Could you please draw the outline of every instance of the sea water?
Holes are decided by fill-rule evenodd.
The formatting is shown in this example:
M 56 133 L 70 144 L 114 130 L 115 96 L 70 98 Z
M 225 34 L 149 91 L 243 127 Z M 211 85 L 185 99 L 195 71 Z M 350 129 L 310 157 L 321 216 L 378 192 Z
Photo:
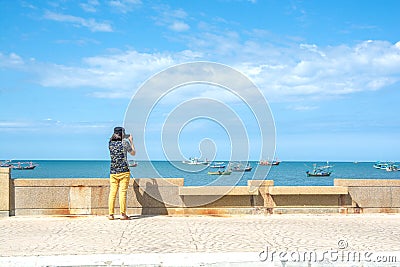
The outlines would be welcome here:
M 131 168 L 131 176 L 134 178 L 184 178 L 184 185 L 190 186 L 217 185 L 247 185 L 247 180 L 274 180 L 274 185 L 287 186 L 304 186 L 308 185 L 319 186 L 332 186 L 334 179 L 342 178 L 347 179 L 400 179 L 400 171 L 390 172 L 373 168 L 373 162 L 361 162 L 357 163 L 349 162 L 330 162 L 332 173 L 329 177 L 307 177 L 306 170 L 312 170 L 313 164 L 320 166 L 325 165 L 327 162 L 282 162 L 276 166 L 260 166 L 255 162 L 249 162 L 253 169 L 251 172 L 234 172 L 230 175 L 209 175 L 207 171 L 217 171 L 204 165 L 189 165 L 178 162 L 156 161 L 138 161 L 138 166 Z M 12 178 L 105 178 L 109 178 L 110 161 L 106 160 L 39 160 L 34 162 L 38 166 L 32 170 L 12 170 Z M 268 175 L 263 177 L 255 177 L 255 168 L 265 168 L 269 169 Z

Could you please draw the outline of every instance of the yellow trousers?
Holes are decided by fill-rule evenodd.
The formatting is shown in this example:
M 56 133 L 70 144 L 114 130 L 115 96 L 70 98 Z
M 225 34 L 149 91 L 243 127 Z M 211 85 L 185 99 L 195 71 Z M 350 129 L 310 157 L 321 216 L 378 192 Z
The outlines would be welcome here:
M 126 214 L 126 203 L 127 191 L 130 179 L 130 172 L 125 172 L 121 173 L 115 174 L 110 174 L 110 189 L 108 205 L 109 205 L 109 215 L 114 214 L 114 208 L 116 197 L 117 192 L 119 189 L 119 200 L 120 210 L 121 214 Z

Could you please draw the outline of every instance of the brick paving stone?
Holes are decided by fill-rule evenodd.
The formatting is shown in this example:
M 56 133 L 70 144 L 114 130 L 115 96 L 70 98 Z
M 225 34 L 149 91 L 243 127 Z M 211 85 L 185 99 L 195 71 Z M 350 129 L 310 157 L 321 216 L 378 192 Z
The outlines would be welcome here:
M 303 215 L 285 215 L 217 217 L 199 216 L 180 217 L 160 216 L 136 217 L 128 221 L 109 221 L 103 216 L 61 217 L 56 216 L 30 217 L 13 217 L 0 219 L 0 260 L 7 257 L 92 255 L 110 254 L 133 255 L 155 253 L 165 254 L 172 253 L 219 253 L 259 253 L 267 248 L 271 251 L 313 251 L 340 250 L 342 244 L 344 250 L 353 251 L 392 252 L 400 252 L 400 214 L 327 215 Z

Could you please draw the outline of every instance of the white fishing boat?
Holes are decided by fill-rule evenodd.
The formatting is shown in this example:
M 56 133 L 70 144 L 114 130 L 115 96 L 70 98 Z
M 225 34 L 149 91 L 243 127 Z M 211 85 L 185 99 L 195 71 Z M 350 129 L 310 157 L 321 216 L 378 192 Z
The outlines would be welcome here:
M 209 166 L 210 164 L 210 162 L 206 159 L 203 161 L 202 161 L 198 158 L 189 158 L 189 160 L 187 161 L 182 161 L 182 163 L 190 165 L 205 165 Z
M 374 168 L 382 170 L 385 170 L 389 172 L 398 171 L 400 170 L 398 165 L 393 162 L 383 162 L 377 161 L 373 166 Z
M 388 166 L 388 163 L 384 162 L 381 162 L 379 161 L 377 162 L 372 166 L 376 169 L 381 169 L 385 170 Z
M 384 169 L 389 172 L 400 171 L 399 167 L 398 166 L 393 164 L 390 164 Z
M 234 172 L 248 172 L 252 170 L 252 168 L 250 164 L 244 165 L 242 163 L 232 162 L 234 163 L 230 163 L 228 169 Z

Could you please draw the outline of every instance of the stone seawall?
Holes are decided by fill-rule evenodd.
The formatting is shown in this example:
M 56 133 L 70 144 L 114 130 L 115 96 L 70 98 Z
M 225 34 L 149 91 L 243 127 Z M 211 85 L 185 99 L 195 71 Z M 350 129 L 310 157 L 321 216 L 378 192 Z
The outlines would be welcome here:
M 326 213 L 400 213 L 400 180 L 342 179 L 335 179 L 334 186 L 274 186 L 273 181 L 267 180 L 255 180 L 249 181 L 247 186 L 228 187 L 222 186 L 206 186 L 202 187 L 184 186 L 184 178 L 157 179 L 150 178 L 131 179 L 127 198 L 128 214 L 157 215 L 215 215 L 220 216 L 236 214 Z M 11 179 L 10 168 L 0 168 L 0 216 L 25 215 L 104 215 L 108 213 L 108 203 L 109 183 L 108 179 L 101 178 L 35 179 Z M 116 204 L 116 214 L 118 211 L 118 198 Z

